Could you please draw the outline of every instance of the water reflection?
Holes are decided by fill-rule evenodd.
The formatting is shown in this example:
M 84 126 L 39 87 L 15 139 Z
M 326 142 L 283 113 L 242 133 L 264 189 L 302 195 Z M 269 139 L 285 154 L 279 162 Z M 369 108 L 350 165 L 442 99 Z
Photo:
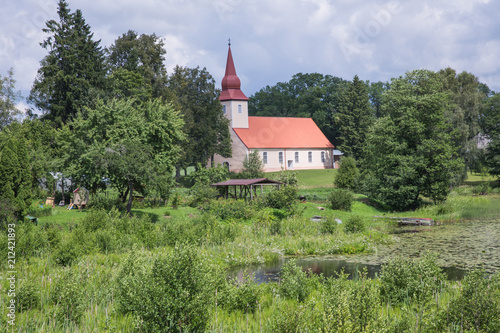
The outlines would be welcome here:
M 352 262 L 334 257 L 306 257 L 304 258 L 295 258 L 296 264 L 301 267 L 304 271 L 310 271 L 315 274 L 321 274 L 325 277 L 337 276 L 342 271 L 349 276 L 349 279 L 356 278 L 363 269 L 366 267 L 368 278 L 375 278 L 380 274 L 381 265 L 377 264 L 365 264 L 357 262 Z M 261 283 L 274 282 L 278 282 L 280 272 L 283 266 L 291 258 L 287 258 L 278 262 L 270 264 L 252 265 L 241 268 L 237 268 L 230 270 L 228 275 L 232 278 L 237 277 L 241 280 L 245 274 L 254 274 L 257 282 Z M 467 271 L 458 268 L 450 267 L 443 267 L 443 271 L 447 274 L 449 280 L 461 280 L 465 275 Z

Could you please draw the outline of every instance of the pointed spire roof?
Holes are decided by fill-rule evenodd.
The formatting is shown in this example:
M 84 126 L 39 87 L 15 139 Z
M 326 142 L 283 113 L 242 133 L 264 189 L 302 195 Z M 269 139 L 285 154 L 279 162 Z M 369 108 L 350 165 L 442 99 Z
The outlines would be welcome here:
M 229 100 L 248 100 L 244 93 L 240 90 L 241 83 L 236 73 L 236 72 L 232 56 L 231 47 L 229 42 L 229 46 L 227 60 L 225 74 L 221 84 L 222 86 L 222 90 L 218 100 L 224 101 Z

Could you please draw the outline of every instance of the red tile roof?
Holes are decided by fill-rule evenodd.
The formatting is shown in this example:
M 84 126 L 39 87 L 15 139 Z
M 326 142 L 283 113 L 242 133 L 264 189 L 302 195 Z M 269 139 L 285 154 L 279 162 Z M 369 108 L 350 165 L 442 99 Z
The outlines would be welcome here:
M 248 148 L 325 148 L 332 149 L 334 147 L 317 126 L 311 118 L 272 117 L 248 117 L 249 123 L 249 128 L 233 128 L 238 136 L 246 146 Z

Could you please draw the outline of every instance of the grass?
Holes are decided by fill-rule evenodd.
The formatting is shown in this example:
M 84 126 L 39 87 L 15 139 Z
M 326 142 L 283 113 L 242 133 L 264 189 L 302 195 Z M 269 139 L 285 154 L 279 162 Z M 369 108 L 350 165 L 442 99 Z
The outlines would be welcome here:
M 333 182 L 335 174 L 338 171 L 335 169 L 318 169 L 316 170 L 297 170 L 289 171 L 296 173 L 298 184 L 300 189 L 321 188 L 325 188 L 333 187 Z M 280 172 L 268 172 L 264 176 L 270 179 L 276 179 Z

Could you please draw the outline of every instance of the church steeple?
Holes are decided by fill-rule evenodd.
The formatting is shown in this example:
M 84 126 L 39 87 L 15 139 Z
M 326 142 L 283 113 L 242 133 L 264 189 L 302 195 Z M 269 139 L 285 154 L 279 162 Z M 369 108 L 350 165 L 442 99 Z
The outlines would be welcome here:
M 240 80 L 237 75 L 236 72 L 232 56 L 231 47 L 231 43 L 229 42 L 228 54 L 227 58 L 225 74 L 221 84 L 222 86 L 222 90 L 219 98 L 221 102 L 222 101 L 233 100 L 237 100 L 248 101 L 248 97 L 240 90 L 241 84 Z

